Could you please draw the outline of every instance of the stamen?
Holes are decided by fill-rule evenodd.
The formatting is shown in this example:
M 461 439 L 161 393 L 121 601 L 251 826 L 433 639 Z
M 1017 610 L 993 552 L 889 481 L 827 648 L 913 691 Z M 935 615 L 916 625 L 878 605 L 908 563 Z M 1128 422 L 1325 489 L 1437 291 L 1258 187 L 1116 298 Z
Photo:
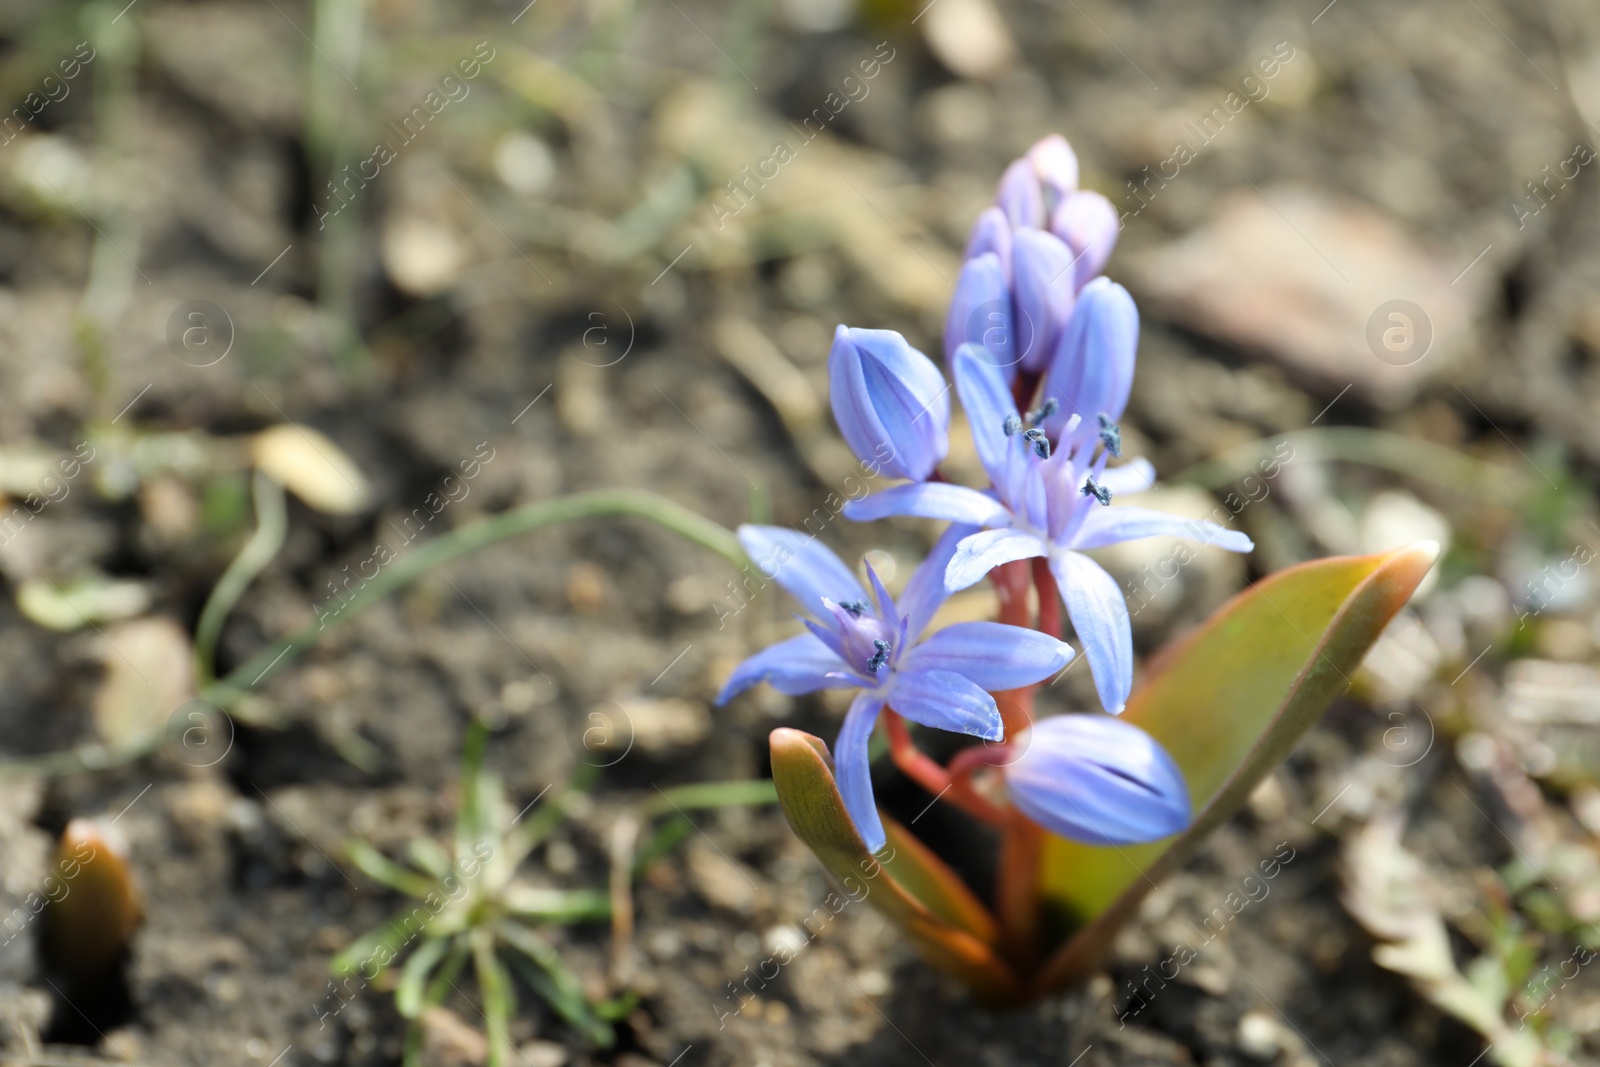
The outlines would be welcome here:
M 1112 497 L 1111 490 L 1097 483 L 1091 475 L 1080 490 L 1083 496 L 1093 496 L 1102 506 L 1109 506 Z
M 842 602 L 839 606 L 848 612 L 854 617 L 859 618 L 862 614 L 868 610 L 868 605 L 860 601 L 849 601 Z
M 1008 414 L 1003 421 L 1003 431 L 1007 437 L 1013 436 L 1022 429 L 1023 425 L 1021 419 L 1015 414 Z
M 1120 458 L 1122 454 L 1122 445 L 1120 427 L 1115 423 L 1104 413 L 1100 413 L 1098 417 L 1100 439 L 1106 450 L 1111 456 Z
M 1030 428 L 1024 432 L 1024 437 L 1031 442 L 1035 453 L 1040 459 L 1048 459 L 1050 455 L 1050 443 L 1044 432 L 1036 428 Z
M 873 643 L 876 651 L 866 664 L 867 674 L 874 675 L 887 662 L 891 648 L 890 642 L 882 639 L 875 639 Z
M 1027 414 L 1026 420 L 1029 425 L 1037 425 L 1056 414 L 1059 410 L 1059 402 L 1054 396 L 1046 399 L 1039 408 Z

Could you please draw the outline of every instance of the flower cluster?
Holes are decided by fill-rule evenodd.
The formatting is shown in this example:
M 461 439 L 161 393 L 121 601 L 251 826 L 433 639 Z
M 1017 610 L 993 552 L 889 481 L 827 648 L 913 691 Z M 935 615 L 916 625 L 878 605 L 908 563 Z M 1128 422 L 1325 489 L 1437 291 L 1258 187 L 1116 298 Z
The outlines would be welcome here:
M 1188 788 L 1172 758 L 1142 730 L 1117 718 L 1132 691 L 1132 624 L 1117 582 L 1083 551 L 1150 536 L 1175 534 L 1243 553 L 1253 547 L 1242 533 L 1144 508 L 1112 505 L 1113 499 L 1151 487 L 1154 469 L 1140 458 L 1124 461 L 1120 424 L 1131 390 L 1139 328 L 1137 308 L 1125 289 L 1099 274 L 1115 243 L 1118 219 L 1104 196 L 1077 189 L 1077 160 L 1064 138 L 1043 139 L 1004 172 L 995 202 L 974 225 L 947 321 L 943 348 L 989 485 L 982 489 L 949 483 L 938 469 L 949 451 L 950 387 L 935 364 L 896 332 L 838 327 L 829 359 L 830 399 L 841 434 L 858 457 L 892 455 L 882 470 L 904 483 L 847 504 L 844 514 L 855 521 L 913 515 L 951 523 L 895 602 L 869 566 L 870 598 L 850 568 L 806 534 L 746 525 L 739 538 L 752 559 L 803 604 L 808 632 L 768 648 L 737 667 L 718 703 L 763 680 L 791 696 L 827 688 L 857 688 L 834 752 L 839 791 L 863 841 L 874 852 L 886 841 L 871 789 L 868 743 L 876 723 L 885 717 L 895 762 L 925 786 L 952 785 L 952 800 L 999 825 L 1019 816 L 1056 834 L 1100 845 L 1157 840 L 1188 825 Z M 1031 688 L 1066 667 L 1074 652 L 1059 636 L 1061 606 L 1087 659 L 1104 712 L 1031 720 Z M 988 576 L 1011 591 L 1009 621 L 930 627 L 942 601 Z M 901 719 L 983 739 L 942 768 L 916 750 Z M 1030 628 L 1022 595 L 1031 572 L 1040 600 L 1039 618 Z

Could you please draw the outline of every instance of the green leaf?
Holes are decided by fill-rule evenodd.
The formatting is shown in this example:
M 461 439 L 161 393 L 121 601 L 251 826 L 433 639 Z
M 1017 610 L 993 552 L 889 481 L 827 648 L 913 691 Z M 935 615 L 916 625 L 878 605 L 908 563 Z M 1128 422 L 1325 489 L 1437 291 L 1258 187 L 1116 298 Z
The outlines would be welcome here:
M 842 884 L 849 898 L 831 895 L 823 912 L 823 922 L 852 902 L 869 901 L 907 934 L 932 964 L 965 980 L 982 998 L 998 1003 L 1017 998 L 1024 988 L 1014 971 L 997 956 L 998 926 L 992 915 L 942 861 L 889 817 L 883 817 L 889 844 L 878 857 L 869 853 L 849 817 L 835 783 L 825 743 L 799 730 L 780 728 L 770 734 L 772 766 L 779 801 L 792 828 Z
M 513 1046 L 507 1032 L 511 1018 L 516 1014 L 516 994 L 511 978 L 496 952 L 493 931 L 486 927 L 480 927 L 471 932 L 472 953 L 479 986 L 484 1000 L 483 1010 L 489 1038 L 489 1054 L 486 1067 L 504 1067 Z
M 1150 886 L 1185 862 L 1207 835 L 1239 808 L 1259 781 L 1280 762 L 1336 695 L 1344 690 L 1368 650 L 1432 566 L 1439 546 L 1427 541 L 1401 550 L 1367 556 L 1323 559 L 1284 570 L 1243 591 L 1194 632 L 1159 654 L 1147 681 L 1135 691 L 1122 718 L 1147 730 L 1175 758 L 1187 779 L 1196 819 L 1182 835 L 1145 845 L 1101 848 L 1049 837 L 1041 866 L 1040 893 L 1056 919 L 1083 924 L 1040 973 L 1037 992 L 1079 979 L 1096 968 L 1120 925 L 1129 918 Z
M 581 981 L 565 964 L 556 950 L 531 928 L 512 920 L 502 920 L 497 927 L 499 935 L 508 947 L 516 951 L 509 958 L 529 986 L 572 1026 L 598 1047 L 609 1047 L 615 1040 L 613 1029 L 594 1013 L 584 993 Z
M 402 969 L 395 993 L 396 1007 L 401 1016 L 410 1019 L 417 1019 L 424 1007 L 424 993 L 429 974 L 444 956 L 451 944 L 451 939 L 435 938 L 425 941 L 410 957 Z
M 394 890 L 420 900 L 434 892 L 436 885 L 430 878 L 396 863 L 374 847 L 364 841 L 357 839 L 349 842 L 346 847 L 347 853 L 358 869 L 380 883 Z

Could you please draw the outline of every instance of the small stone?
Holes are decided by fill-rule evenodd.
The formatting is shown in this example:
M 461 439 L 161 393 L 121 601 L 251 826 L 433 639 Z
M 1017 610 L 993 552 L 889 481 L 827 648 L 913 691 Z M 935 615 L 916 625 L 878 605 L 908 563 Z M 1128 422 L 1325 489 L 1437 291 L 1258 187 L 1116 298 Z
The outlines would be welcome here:
M 466 263 L 465 251 L 455 233 L 436 223 L 414 218 L 403 218 L 386 226 L 382 239 L 381 255 L 384 268 L 397 287 L 412 296 L 427 297 L 445 292 L 456 283 Z
M 1237 1044 L 1241 1051 L 1255 1059 L 1270 1060 L 1276 1056 L 1280 1047 L 1280 1028 L 1275 1020 L 1260 1012 L 1250 1012 L 1241 1017 L 1237 1031 Z
M 742 914 L 749 912 L 754 905 L 756 892 L 754 884 L 742 868 L 703 841 L 698 841 L 685 853 L 690 881 L 697 892 L 709 904 Z
M 889 977 L 884 971 L 877 969 L 866 969 L 859 972 L 854 976 L 853 983 L 862 994 L 869 997 L 886 995 L 890 990 L 891 986 Z
M 1270 774 L 1258 784 L 1249 796 L 1249 805 L 1253 814 L 1263 822 L 1272 822 L 1282 817 L 1287 809 L 1287 801 L 1282 787 L 1275 775 Z
M 565 1046 L 545 1040 L 534 1040 L 517 1047 L 517 1060 L 526 1067 L 562 1067 L 570 1060 L 570 1055 Z
M 426 1010 L 421 1017 L 423 1032 L 422 1060 L 432 1067 L 477 1067 L 488 1058 L 488 1044 L 486 1038 L 457 1014 L 444 1007 L 434 1006 Z
M 611 589 L 611 582 L 604 570 L 595 564 L 579 560 L 568 567 L 565 578 L 565 592 L 572 609 L 582 614 L 594 614 L 607 602 Z
M 640 750 L 650 754 L 657 754 L 687 748 L 703 740 L 711 731 L 711 717 L 707 706 L 702 702 L 676 698 L 656 699 L 637 697 L 619 701 L 614 705 L 623 711 L 625 728 L 612 731 L 617 741 L 625 745 L 630 738 Z
M 982 81 L 996 77 L 1008 68 L 1016 53 L 1016 46 L 1003 19 L 990 0 L 943 0 L 925 9 L 923 21 L 924 32 L 931 51 L 950 70 L 963 78 Z
M 1278 187 L 1243 191 L 1223 200 L 1212 222 L 1185 240 L 1127 264 L 1132 275 L 1159 313 L 1194 330 L 1269 357 L 1316 384 L 1330 400 L 1348 386 L 1385 409 L 1403 408 L 1424 384 L 1449 370 L 1470 336 L 1473 316 L 1497 274 L 1491 261 L 1463 273 L 1474 252 L 1436 249 L 1411 236 L 1391 217 L 1312 188 Z

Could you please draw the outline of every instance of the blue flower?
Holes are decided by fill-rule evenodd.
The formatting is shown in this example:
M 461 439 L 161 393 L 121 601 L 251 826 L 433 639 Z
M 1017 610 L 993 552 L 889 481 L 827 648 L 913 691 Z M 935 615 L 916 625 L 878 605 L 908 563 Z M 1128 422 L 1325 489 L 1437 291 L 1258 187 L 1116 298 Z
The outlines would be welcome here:
M 1030 372 L 1041 370 L 1049 361 L 1071 312 L 1075 295 L 1105 268 L 1121 225 L 1113 205 L 1101 194 L 1077 189 L 1078 165 L 1071 147 L 1057 134 L 1038 141 L 1026 156 L 1012 163 L 1000 181 L 995 206 L 981 213 L 971 232 L 945 328 L 944 345 L 947 362 L 962 344 L 976 344 L 1010 381 L 1018 367 Z
M 1123 845 L 1157 840 L 1185 829 L 1191 821 L 1190 797 L 1184 778 L 1170 755 L 1145 731 L 1124 720 L 1097 714 L 1070 714 L 1043 719 L 1010 743 L 1021 754 L 1003 768 L 1004 780 L 1012 804 L 1030 820 L 1056 835 L 1095 845 Z
M 1072 655 L 1071 648 L 1052 636 L 1019 627 L 989 622 L 956 623 L 924 637 L 924 631 L 946 595 L 944 577 L 951 553 L 971 528 L 951 527 L 911 577 L 897 605 L 868 564 L 867 571 L 873 591 L 870 600 L 850 570 L 834 553 L 807 535 L 777 527 L 745 525 L 738 530 L 740 542 L 757 567 L 797 598 L 812 617 L 803 620 L 809 632 L 775 644 L 740 663 L 716 699 L 719 705 L 763 680 L 785 694 L 796 695 L 829 688 L 860 688 L 846 716 L 835 746 L 836 779 L 847 809 L 869 850 L 877 851 L 887 840 L 873 800 L 867 744 L 881 709 L 886 707 L 919 724 L 996 741 L 1004 733 L 997 704 L 989 693 L 1034 684 L 1065 668 Z
M 832 410 L 842 435 L 861 462 L 894 477 L 920 481 L 927 478 L 947 455 L 950 412 L 949 388 L 936 365 L 895 331 L 848 328 L 842 325 L 837 328 L 828 364 Z
M 1153 472 L 1143 460 L 1107 470 L 1108 460 L 1122 452 L 1116 421 L 1127 404 L 1138 334 L 1137 313 L 1125 289 L 1101 278 L 1089 286 L 1063 338 L 1060 356 L 1050 371 L 1041 408 L 1022 416 L 1002 371 L 974 346 L 963 346 L 955 356 L 955 377 L 980 459 L 992 482 L 988 492 L 942 482 L 899 486 L 847 504 L 843 514 L 860 522 L 899 514 L 939 519 L 986 528 L 963 539 L 951 559 L 945 582 L 951 593 L 978 582 L 994 567 L 1019 559 L 1046 558 L 1074 629 L 1084 647 L 1102 704 L 1112 714 L 1122 711 L 1132 684 L 1132 635 L 1126 603 L 1115 580 L 1081 551 L 1160 534 L 1185 537 L 1243 553 L 1254 548 L 1244 533 L 1144 508 L 1107 506 L 1113 497 L 1150 488 Z

